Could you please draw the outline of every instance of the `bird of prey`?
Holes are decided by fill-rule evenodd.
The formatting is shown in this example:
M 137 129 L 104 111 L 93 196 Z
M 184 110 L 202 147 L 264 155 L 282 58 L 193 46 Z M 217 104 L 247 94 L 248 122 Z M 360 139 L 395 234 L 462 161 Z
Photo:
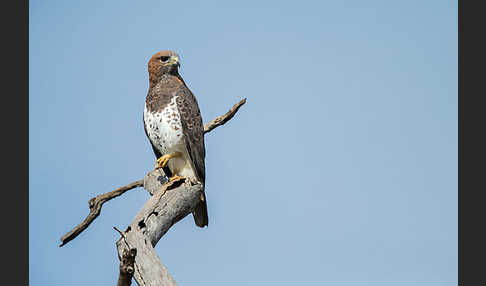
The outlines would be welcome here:
M 205 179 L 205 160 L 204 127 L 196 98 L 187 86 L 177 70 L 180 66 L 178 53 L 168 50 L 159 52 L 152 56 L 148 63 L 149 81 L 149 89 L 145 103 L 143 119 L 145 132 L 151 144 L 156 157 L 157 166 L 162 168 L 171 181 L 179 179 L 183 177 L 200 182 L 204 185 Z M 199 202 L 192 212 L 195 224 L 200 227 L 208 226 L 208 219 L 206 199 L 203 191 Z

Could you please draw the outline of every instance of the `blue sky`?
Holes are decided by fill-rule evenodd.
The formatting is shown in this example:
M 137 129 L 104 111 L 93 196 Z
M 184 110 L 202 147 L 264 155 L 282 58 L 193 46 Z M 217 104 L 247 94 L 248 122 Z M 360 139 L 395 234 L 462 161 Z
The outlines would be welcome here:
M 196 228 L 190 215 L 173 227 L 155 248 L 179 285 L 457 285 L 457 1 L 372 1 L 363 1 L 125 1 L 30 1 L 30 123 L 29 276 L 31 285 L 116 285 L 118 265 L 115 243 L 119 236 L 112 227 L 125 228 L 150 195 L 139 188 L 105 204 L 100 217 L 79 237 L 60 249 L 59 238 L 87 216 L 89 198 L 143 177 L 154 165 L 154 155 L 143 130 L 142 113 L 148 86 L 147 60 L 157 51 L 170 48 L 181 54 L 181 75 L 197 97 L 205 123 L 223 113 L 243 97 L 249 100 L 231 122 L 206 136 L 207 195 L 209 214 L 209 228 Z

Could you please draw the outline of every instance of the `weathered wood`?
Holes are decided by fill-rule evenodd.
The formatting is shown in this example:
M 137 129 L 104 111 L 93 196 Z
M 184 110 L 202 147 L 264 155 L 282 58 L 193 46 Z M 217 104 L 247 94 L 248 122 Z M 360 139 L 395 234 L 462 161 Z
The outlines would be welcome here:
M 160 239 L 169 229 L 173 225 L 189 214 L 197 204 L 203 191 L 202 184 L 184 179 L 161 185 L 158 177 L 153 176 L 147 177 L 146 187 L 149 192 L 154 194 L 144 205 L 137 214 L 132 222 L 124 232 L 121 238 L 116 243 L 118 252 L 120 257 L 130 249 L 137 249 L 137 255 L 135 258 L 135 270 L 134 277 L 139 286 L 144 286 L 154 285 L 163 286 L 170 286 L 177 285 L 165 266 L 163 265 L 154 249 L 155 246 Z
M 204 132 L 205 134 L 211 131 L 215 128 L 224 124 L 232 118 L 236 113 L 242 105 L 246 103 L 246 97 L 232 107 L 227 113 L 221 116 L 217 117 L 204 125 Z
M 117 286 L 130 286 L 133 275 L 135 271 L 134 268 L 135 257 L 137 252 L 136 248 L 131 248 L 133 249 L 124 249 L 124 250 L 121 257 L 119 257 L 120 260 L 119 277 L 118 281 Z
M 102 205 L 106 202 L 112 199 L 121 195 L 127 191 L 135 188 L 143 186 L 144 180 L 138 180 L 127 185 L 119 188 L 113 191 L 99 195 L 89 200 L 89 204 L 90 212 L 86 218 L 78 225 L 70 231 L 60 238 L 62 243 L 59 246 L 61 247 L 67 243 L 75 238 L 90 225 L 92 221 L 98 217 L 101 211 Z
M 164 183 L 167 182 L 167 178 L 164 173 L 162 169 L 159 168 L 154 170 L 146 175 L 143 179 L 143 185 L 144 189 L 150 193 L 150 195 L 152 195 L 156 192 L 161 189 Z

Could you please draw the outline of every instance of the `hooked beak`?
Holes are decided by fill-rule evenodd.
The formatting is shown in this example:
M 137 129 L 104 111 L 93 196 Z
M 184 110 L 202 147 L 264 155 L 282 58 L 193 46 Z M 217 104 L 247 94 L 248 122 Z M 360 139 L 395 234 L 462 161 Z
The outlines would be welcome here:
M 177 67 L 180 67 L 179 57 L 175 56 L 176 57 L 171 57 L 171 59 L 170 64 L 175 65 L 177 65 Z

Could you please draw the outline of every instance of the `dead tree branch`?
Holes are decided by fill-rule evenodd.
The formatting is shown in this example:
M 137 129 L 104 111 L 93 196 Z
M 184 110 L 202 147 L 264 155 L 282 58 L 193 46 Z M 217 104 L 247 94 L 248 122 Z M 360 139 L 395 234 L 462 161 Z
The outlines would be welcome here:
M 217 117 L 204 125 L 204 132 L 205 134 L 211 131 L 215 128 L 224 124 L 232 118 L 236 113 L 242 105 L 246 103 L 246 97 L 232 107 L 227 113 L 221 116 Z
M 200 197 L 203 187 L 199 182 L 194 182 L 184 179 L 167 183 L 167 178 L 161 169 L 156 169 L 147 174 L 144 178 L 110 192 L 99 195 L 89 200 L 90 212 L 83 222 L 61 237 L 61 247 L 75 238 L 90 225 L 92 221 L 98 217 L 104 203 L 132 189 L 143 186 L 152 196 L 142 207 L 129 227 L 123 232 L 115 228 L 120 233 L 121 237 L 116 243 L 120 262 L 120 274 L 117 286 L 130 285 L 132 276 L 140 286 L 152 285 L 163 286 L 172 286 L 177 284 L 161 261 L 154 249 L 155 245 L 169 229 L 173 225 L 192 212 Z M 216 118 L 205 124 L 204 129 L 205 134 L 224 124 L 232 118 L 242 105 L 246 103 L 246 98 L 236 104 L 225 114 Z
M 90 212 L 86 218 L 80 224 L 60 238 L 62 243 L 59 246 L 61 247 L 76 237 L 90 225 L 92 221 L 98 217 L 101 211 L 102 205 L 106 202 L 112 199 L 121 195 L 127 191 L 135 188 L 143 186 L 143 179 L 131 183 L 125 186 L 119 188 L 113 191 L 99 195 L 89 200 L 89 204 Z
M 170 286 L 177 285 L 172 277 L 161 261 L 154 249 L 155 246 L 160 239 L 169 229 L 173 225 L 189 214 L 199 201 L 203 187 L 200 183 L 183 180 L 162 184 L 155 180 L 148 191 L 155 193 L 144 205 L 131 223 L 116 244 L 119 255 L 133 248 L 137 249 L 137 255 L 135 258 L 135 267 L 134 278 L 140 286 L 156 285 L 159 286 Z

